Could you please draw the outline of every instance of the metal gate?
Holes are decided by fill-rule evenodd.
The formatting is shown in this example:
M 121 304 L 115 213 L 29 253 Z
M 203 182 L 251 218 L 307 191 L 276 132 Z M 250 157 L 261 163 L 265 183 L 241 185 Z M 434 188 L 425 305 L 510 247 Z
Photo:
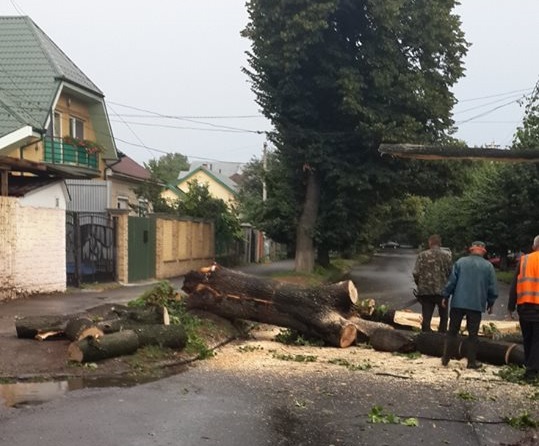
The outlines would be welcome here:
M 115 248 L 115 228 L 113 219 L 106 213 L 72 212 L 67 210 L 66 215 L 66 257 L 67 285 L 79 287 L 81 283 L 113 281 L 116 277 L 115 264 L 116 253 Z
M 155 219 L 144 217 L 138 217 L 130 216 L 128 219 L 128 281 L 132 282 L 154 278 L 156 269 L 156 228 Z

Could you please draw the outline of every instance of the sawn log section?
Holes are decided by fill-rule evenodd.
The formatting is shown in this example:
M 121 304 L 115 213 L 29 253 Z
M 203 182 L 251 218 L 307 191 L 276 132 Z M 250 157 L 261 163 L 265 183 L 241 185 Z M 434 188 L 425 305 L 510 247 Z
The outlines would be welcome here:
M 290 328 L 309 336 L 314 336 L 322 339 L 330 345 L 340 347 L 348 347 L 356 341 L 358 331 L 369 332 L 379 327 L 378 323 L 361 320 L 355 316 L 355 304 L 358 298 L 357 289 L 350 280 L 316 287 L 305 287 L 250 275 L 215 265 L 198 271 L 192 271 L 186 275 L 183 288 L 188 295 L 185 301 L 188 309 L 196 308 L 208 311 L 230 319 L 246 319 Z

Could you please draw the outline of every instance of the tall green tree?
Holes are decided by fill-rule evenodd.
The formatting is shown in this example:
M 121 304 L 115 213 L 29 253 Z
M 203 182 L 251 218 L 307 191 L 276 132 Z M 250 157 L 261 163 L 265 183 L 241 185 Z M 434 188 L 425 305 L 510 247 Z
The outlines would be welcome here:
M 178 153 L 168 153 L 156 159 L 152 159 L 146 164 L 145 162 L 145 167 L 152 173 L 153 177 L 161 181 L 162 183 L 169 184 L 176 186 L 178 182 L 178 178 L 181 171 L 187 171 L 189 168 L 188 160 L 186 156 Z
M 276 131 L 270 136 L 281 161 L 291 175 L 286 178 L 291 189 L 298 192 L 296 238 L 296 270 L 309 271 L 314 267 L 316 238 L 332 223 L 342 223 L 340 233 L 361 214 L 366 221 L 369 210 L 399 190 L 393 170 L 376 154 L 380 141 L 397 141 L 432 142 L 446 139 L 446 131 L 452 124 L 450 112 L 454 102 L 450 88 L 463 73 L 461 59 L 467 48 L 458 17 L 452 13 L 456 1 L 446 0 L 296 0 L 250 0 L 247 4 L 250 21 L 243 33 L 252 41 L 247 72 L 264 113 L 272 122 Z M 337 241 L 319 237 L 326 251 Z M 350 226 L 351 233 L 358 226 Z
M 265 160 L 252 159 L 244 168 L 238 196 L 239 210 L 242 221 L 251 223 L 257 228 L 263 231 L 274 241 L 293 247 L 295 242 L 294 235 L 296 220 L 296 202 L 295 191 L 289 187 L 289 181 L 283 180 L 287 175 L 285 168 L 274 152 L 270 151 L 265 156 Z
M 221 199 L 213 197 L 210 193 L 207 185 L 194 181 L 188 182 L 189 188 L 182 200 L 178 201 L 175 210 L 176 215 L 213 220 L 215 225 L 215 234 L 217 244 L 225 245 L 241 238 L 241 226 L 235 209 L 231 208 Z
M 144 184 L 136 188 L 136 193 L 141 196 L 147 199 L 152 205 L 153 211 L 162 213 L 173 212 L 173 210 L 166 201 L 161 198 L 162 187 L 168 184 L 176 186 L 180 171 L 185 171 L 189 169 L 189 164 L 186 156 L 175 153 L 170 153 L 162 156 L 158 160 L 153 159 L 143 165 L 149 170 L 151 175 L 151 181 Z

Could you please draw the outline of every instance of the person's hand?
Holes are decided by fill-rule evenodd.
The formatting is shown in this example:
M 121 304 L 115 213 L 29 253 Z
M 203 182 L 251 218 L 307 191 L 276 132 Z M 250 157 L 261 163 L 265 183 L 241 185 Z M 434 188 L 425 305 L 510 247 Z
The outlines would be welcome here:
M 488 307 L 487 305 L 487 312 L 489 315 L 492 314 L 493 309 L 492 306 L 493 305 L 489 305 Z
M 443 298 L 441 303 L 441 307 L 443 308 L 447 308 L 447 298 Z

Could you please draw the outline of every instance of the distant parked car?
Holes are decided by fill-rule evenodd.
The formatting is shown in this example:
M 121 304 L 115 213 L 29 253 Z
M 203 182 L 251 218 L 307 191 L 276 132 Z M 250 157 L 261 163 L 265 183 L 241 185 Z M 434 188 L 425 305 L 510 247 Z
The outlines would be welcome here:
M 397 242 L 393 241 L 387 241 L 389 242 L 381 243 L 380 246 L 382 248 L 391 248 L 395 249 L 399 247 L 401 245 Z
M 507 267 L 510 268 L 515 268 L 518 263 L 523 253 L 521 252 L 512 252 L 507 255 Z M 501 258 L 498 254 L 494 254 L 487 259 L 495 268 L 499 268 L 501 263 Z

